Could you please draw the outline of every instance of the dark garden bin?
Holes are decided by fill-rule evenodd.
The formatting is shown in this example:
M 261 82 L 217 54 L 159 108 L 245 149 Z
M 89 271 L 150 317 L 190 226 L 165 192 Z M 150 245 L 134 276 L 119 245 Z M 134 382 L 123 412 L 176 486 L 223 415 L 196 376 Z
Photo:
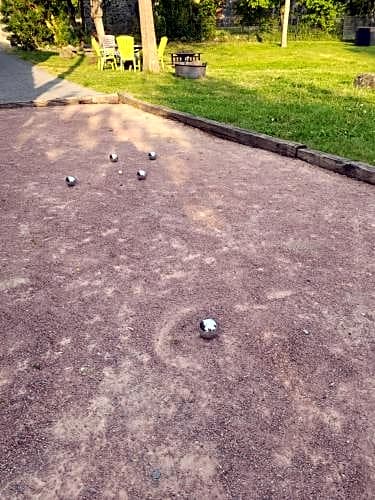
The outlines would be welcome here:
M 356 34 L 356 42 L 355 42 L 357 46 L 366 46 L 375 45 L 375 27 L 361 27 L 357 29 Z

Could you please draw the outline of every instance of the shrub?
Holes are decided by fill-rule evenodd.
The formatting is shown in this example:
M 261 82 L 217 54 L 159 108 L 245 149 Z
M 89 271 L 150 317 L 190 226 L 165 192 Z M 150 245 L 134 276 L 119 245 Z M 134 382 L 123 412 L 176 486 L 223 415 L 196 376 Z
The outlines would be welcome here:
M 302 5 L 305 11 L 302 15 L 302 22 L 306 24 L 323 30 L 329 33 L 335 32 L 337 29 L 337 19 L 344 13 L 344 6 L 335 0 L 303 0 Z
M 45 12 L 43 6 L 40 5 L 36 6 L 30 2 L 22 0 L 2 0 L 1 8 L 1 12 L 3 16 L 3 22 L 6 27 L 6 30 L 12 33 L 12 42 L 26 49 L 33 49 L 46 42 L 52 42 L 53 37 L 45 22 Z
M 49 20 L 46 20 L 46 24 L 49 29 L 53 35 L 54 44 L 58 46 L 63 46 L 69 44 L 74 45 L 78 43 L 78 35 L 77 30 L 72 27 L 69 20 L 65 14 L 60 14 L 56 17 L 53 15 L 51 15 Z
M 275 6 L 275 0 L 237 0 L 235 3 L 235 10 L 238 15 L 241 16 L 242 24 L 249 26 L 256 25 L 262 28 L 264 24 L 267 24 L 272 15 L 272 10 Z
M 219 2 L 212 0 L 202 0 L 198 3 L 197 22 L 197 30 L 196 35 L 198 39 L 203 40 L 207 40 L 214 37 L 216 30 L 216 12 Z
M 344 0 L 295 0 L 292 4 L 290 19 L 290 27 L 297 24 L 300 35 L 304 32 L 307 37 L 320 30 L 330 35 L 337 33 L 339 28 L 339 18 L 344 14 Z M 258 26 L 260 33 L 271 33 L 276 31 L 280 27 L 281 15 L 281 9 L 283 11 L 284 1 L 274 0 L 236 0 L 234 5 L 237 14 L 240 15 L 242 24 L 250 26 L 254 25 Z M 298 23 L 294 24 L 292 23 L 298 20 Z
M 57 0 L 2 0 L 0 7 L 0 11 L 3 16 L 3 22 L 7 31 L 11 33 L 12 44 L 16 44 L 25 49 L 34 49 L 41 46 L 49 44 L 54 44 L 60 46 L 76 42 L 77 38 L 76 27 L 72 27 L 65 3 Z
M 159 37 L 165 35 L 172 40 L 198 40 L 196 41 L 206 40 L 214 37 L 216 29 L 216 11 L 222 0 L 159 0 L 155 5 L 154 11 L 156 30 Z

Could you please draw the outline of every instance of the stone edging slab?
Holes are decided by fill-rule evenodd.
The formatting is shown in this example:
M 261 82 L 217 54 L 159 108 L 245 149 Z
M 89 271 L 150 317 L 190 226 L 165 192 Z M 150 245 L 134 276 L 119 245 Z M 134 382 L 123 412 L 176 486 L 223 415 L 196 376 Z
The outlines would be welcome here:
M 85 96 L 80 96 L 64 98 L 58 98 L 46 100 L 40 99 L 29 101 L 23 101 L 4 103 L 0 103 L 0 109 L 5 109 L 25 107 L 37 107 L 58 106 L 76 104 L 119 104 L 119 94 L 97 94 L 99 95 Z
M 375 167 L 364 163 L 355 161 L 345 158 L 314 150 L 304 148 L 297 151 L 297 158 L 311 164 L 352 178 L 358 180 L 366 182 L 371 184 L 375 184 Z
M 180 122 L 221 138 L 256 148 L 267 150 L 281 155 L 302 160 L 312 165 L 338 173 L 360 181 L 375 185 L 375 167 L 371 165 L 307 148 L 305 144 L 285 140 L 221 123 L 216 121 L 198 117 L 187 113 L 176 111 L 166 107 L 145 102 L 135 98 L 125 93 L 117 94 L 100 94 L 91 96 L 60 98 L 49 100 L 40 100 L 10 103 L 0 103 L 0 109 L 4 109 L 24 107 L 40 107 L 76 104 L 127 104 L 149 113 Z
M 124 93 L 119 93 L 119 102 L 127 104 L 147 112 L 178 121 L 224 139 L 239 143 L 256 148 L 263 149 L 277 153 L 281 155 L 296 158 L 298 149 L 307 147 L 305 145 L 298 143 L 275 138 L 267 135 L 228 125 L 215 121 L 195 116 L 187 113 L 176 111 L 166 107 L 152 104 L 136 99 Z

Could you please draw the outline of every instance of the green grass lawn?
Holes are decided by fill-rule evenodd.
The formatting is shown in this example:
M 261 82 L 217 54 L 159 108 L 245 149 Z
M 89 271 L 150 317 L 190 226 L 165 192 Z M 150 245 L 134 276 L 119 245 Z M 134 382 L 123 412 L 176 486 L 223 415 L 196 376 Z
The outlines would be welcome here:
M 201 52 L 203 60 L 208 62 L 207 78 L 199 81 L 176 79 L 170 67 L 161 75 L 135 74 L 131 72 L 97 71 L 94 58 L 81 56 L 74 59 L 63 59 L 51 52 L 20 52 L 21 56 L 62 77 L 103 92 L 125 91 L 140 99 L 169 106 L 175 109 L 279 137 L 305 143 L 310 147 L 375 164 L 375 90 L 359 90 L 353 87 L 354 77 L 362 72 L 375 72 L 375 47 L 356 47 L 350 44 L 335 41 L 291 42 L 287 49 L 281 49 L 277 44 L 240 41 L 222 43 L 207 43 L 184 46 Z M 169 63 L 169 53 L 183 46 L 167 45 L 166 58 Z

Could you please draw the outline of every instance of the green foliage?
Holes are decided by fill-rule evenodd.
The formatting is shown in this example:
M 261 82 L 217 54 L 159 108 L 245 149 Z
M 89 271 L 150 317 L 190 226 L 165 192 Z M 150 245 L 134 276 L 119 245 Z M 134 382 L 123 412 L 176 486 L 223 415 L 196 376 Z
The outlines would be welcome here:
M 60 46 L 77 42 L 77 36 L 75 27 L 73 27 L 68 14 L 68 3 L 57 0 L 2 0 L 0 7 L 0 11 L 3 16 L 3 22 L 6 28 L 11 33 L 12 42 L 25 49 L 31 49 L 49 44 L 54 44 Z
M 43 6 L 39 5 L 36 6 L 31 2 L 23 0 L 3 0 L 1 6 L 1 12 L 3 16 L 3 22 L 7 30 L 13 34 L 12 39 L 17 44 L 26 49 L 31 49 L 35 48 L 43 43 L 52 41 L 52 36 L 44 21 L 45 19 L 45 14 Z
M 375 0 L 348 0 L 346 3 L 346 9 L 347 13 L 353 16 L 375 16 Z
M 167 35 L 170 40 L 195 40 L 200 41 L 209 39 L 214 36 L 216 28 L 216 20 L 215 16 L 217 8 L 221 4 L 221 0 L 159 0 L 155 5 L 154 11 L 155 15 L 155 22 L 157 34 L 159 36 Z
M 276 7 L 279 2 L 276 0 L 237 0 L 235 4 L 235 10 L 237 14 L 241 16 L 242 20 L 242 24 L 247 25 L 257 25 L 263 28 L 272 17 L 272 9 Z
M 303 23 L 310 26 L 318 27 L 329 32 L 334 31 L 336 19 L 346 13 L 353 16 L 375 16 L 375 0 L 291 0 L 291 14 L 295 16 L 301 17 Z M 235 0 L 235 6 L 236 12 L 243 18 L 243 24 L 250 25 L 260 25 L 264 24 L 282 8 L 286 0 Z
M 54 44 L 57 46 L 63 46 L 69 44 L 77 44 L 78 40 L 77 32 L 71 24 L 68 17 L 63 13 L 61 13 L 57 16 L 51 15 L 49 19 L 50 20 L 46 20 L 46 24 L 50 31 L 52 31 Z
M 321 29 L 327 33 L 333 33 L 337 31 L 337 20 L 344 14 L 346 0 L 298 0 L 292 2 L 291 19 L 298 19 L 299 23 L 306 27 L 307 32 L 309 27 Z M 284 0 L 237 0 L 235 4 L 236 11 L 242 18 L 242 24 L 247 25 L 258 25 L 261 32 L 272 32 L 279 29 Z
M 216 19 L 215 15 L 217 9 L 220 4 L 220 1 L 214 0 L 202 0 L 198 3 L 197 22 L 197 27 L 198 27 L 196 40 L 206 40 L 210 39 L 214 36 L 216 29 Z
M 336 0 L 300 0 L 299 4 L 305 11 L 301 17 L 302 21 L 308 25 L 320 28 L 325 31 L 330 32 L 336 31 L 337 27 L 337 19 L 344 14 L 344 6 Z

